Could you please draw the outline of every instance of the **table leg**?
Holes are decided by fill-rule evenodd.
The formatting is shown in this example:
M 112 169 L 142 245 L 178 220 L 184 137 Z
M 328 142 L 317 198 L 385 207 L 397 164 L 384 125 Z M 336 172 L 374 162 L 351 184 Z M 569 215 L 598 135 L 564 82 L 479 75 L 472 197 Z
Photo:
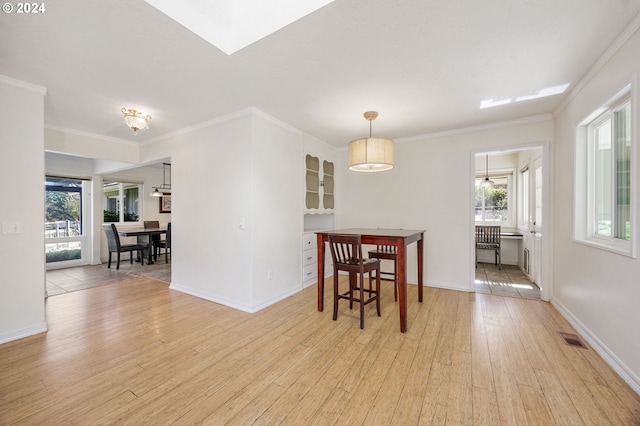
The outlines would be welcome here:
M 317 309 L 321 312 L 323 311 L 324 301 L 324 274 L 325 246 L 322 234 L 318 233 L 317 236 L 317 268 L 318 266 L 317 274 L 318 284 L 317 282 L 318 292 Z
M 153 255 L 153 246 L 152 235 L 148 235 L 148 263 L 149 265 L 154 264 Z
M 424 234 L 421 234 L 421 238 L 417 242 L 417 255 L 418 287 L 418 294 L 419 302 L 423 302 L 423 256 L 424 250 L 423 246 L 424 238 Z
M 400 326 L 400 331 L 404 334 L 407 330 L 407 302 L 406 265 L 406 246 L 403 238 L 399 238 L 396 243 L 397 251 L 398 281 L 398 298 L 399 304 Z

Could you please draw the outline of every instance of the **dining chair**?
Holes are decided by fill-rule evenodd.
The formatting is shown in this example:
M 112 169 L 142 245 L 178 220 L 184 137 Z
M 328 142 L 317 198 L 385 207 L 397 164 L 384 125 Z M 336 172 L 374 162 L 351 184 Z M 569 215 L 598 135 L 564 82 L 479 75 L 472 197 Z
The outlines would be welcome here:
M 160 249 L 164 248 L 165 259 L 165 263 L 168 263 L 168 257 L 170 253 L 171 249 L 171 222 L 169 222 L 167 226 L 166 239 L 160 240 L 157 245 L 157 246 L 160 251 L 160 255 L 162 254 Z
M 333 320 L 337 320 L 339 299 L 349 300 L 350 309 L 353 309 L 353 303 L 358 301 L 360 310 L 360 328 L 364 329 L 364 306 L 375 301 L 376 305 L 377 315 L 380 316 L 380 259 L 364 259 L 362 255 L 361 235 L 345 234 L 329 234 L 329 243 L 333 260 L 334 274 L 334 301 Z M 349 273 L 349 290 L 341 293 L 339 289 L 339 271 L 345 271 Z M 369 285 L 366 289 L 364 277 L 367 271 L 369 275 Z M 375 280 L 375 288 L 372 288 L 372 271 L 376 271 Z M 358 296 L 353 294 L 357 290 Z
M 475 227 L 476 269 L 478 262 L 478 250 L 490 250 L 494 251 L 495 257 L 495 263 L 501 270 L 501 242 L 500 238 L 501 234 L 501 226 L 481 226 L 479 225 Z
M 149 250 L 152 250 L 153 257 L 154 261 L 157 261 L 158 253 L 158 244 L 160 240 L 160 235 L 150 235 L 148 239 L 149 246 Z M 160 228 L 159 221 L 144 221 L 143 223 L 144 229 L 153 229 Z M 143 241 L 139 240 L 139 244 L 143 244 Z
M 104 228 L 107 239 L 109 253 L 108 268 L 111 268 L 112 257 L 112 253 L 117 253 L 117 258 L 116 269 L 119 269 L 121 253 L 126 252 L 130 252 L 130 263 L 133 264 L 133 252 L 137 250 L 142 265 L 144 265 L 144 258 L 143 251 L 146 246 L 139 244 L 127 244 L 125 245 L 121 244 L 116 225 L 112 223 L 111 225 L 104 224 Z
M 380 279 L 384 281 L 393 281 L 394 285 L 394 298 L 397 302 L 397 278 L 398 274 L 397 255 L 397 250 L 396 246 L 377 245 L 376 249 L 368 252 L 369 258 L 384 260 L 391 260 L 393 263 L 394 272 L 387 272 L 380 270 L 381 275 Z

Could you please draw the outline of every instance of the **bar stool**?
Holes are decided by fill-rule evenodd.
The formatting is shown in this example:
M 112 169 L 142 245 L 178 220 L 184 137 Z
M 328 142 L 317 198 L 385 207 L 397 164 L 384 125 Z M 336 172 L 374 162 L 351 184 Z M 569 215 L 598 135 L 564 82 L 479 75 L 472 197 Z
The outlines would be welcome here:
M 364 305 L 376 301 L 377 316 L 381 316 L 380 309 L 380 259 L 363 259 L 362 252 L 361 236 L 350 234 L 328 234 L 334 269 L 334 301 L 333 320 L 337 320 L 339 299 L 348 299 L 352 310 L 354 302 L 358 302 L 360 307 L 360 328 L 364 329 Z M 343 293 L 339 292 L 339 278 L 338 271 L 349 271 L 349 290 Z M 369 272 L 369 288 L 365 289 L 364 274 Z M 376 273 L 375 288 L 372 288 L 372 273 L 375 269 Z M 359 290 L 359 297 L 354 296 L 354 290 Z M 358 285 L 358 276 L 360 281 Z
M 380 279 L 386 281 L 394 281 L 394 298 L 397 303 L 397 297 L 398 285 L 397 280 L 398 274 L 397 251 L 396 246 L 378 245 L 377 244 L 377 248 L 368 252 L 369 258 L 389 260 L 393 260 L 394 272 L 386 272 L 380 271 L 381 276 Z M 386 277 L 382 276 L 386 274 Z

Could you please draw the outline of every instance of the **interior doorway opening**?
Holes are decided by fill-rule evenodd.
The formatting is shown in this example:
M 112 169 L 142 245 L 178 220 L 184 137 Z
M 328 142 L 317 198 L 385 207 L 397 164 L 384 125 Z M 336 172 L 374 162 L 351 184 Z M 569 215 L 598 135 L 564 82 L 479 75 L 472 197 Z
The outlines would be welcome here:
M 543 262 L 543 236 L 542 232 L 544 199 L 545 199 L 543 161 L 545 154 L 545 147 L 541 145 L 474 152 L 473 167 L 474 204 L 473 213 L 474 230 L 479 226 L 500 226 L 499 250 L 477 250 L 475 233 L 472 239 L 474 260 L 473 291 L 512 297 L 547 300 L 547 295 L 541 290 L 543 286 L 542 268 Z

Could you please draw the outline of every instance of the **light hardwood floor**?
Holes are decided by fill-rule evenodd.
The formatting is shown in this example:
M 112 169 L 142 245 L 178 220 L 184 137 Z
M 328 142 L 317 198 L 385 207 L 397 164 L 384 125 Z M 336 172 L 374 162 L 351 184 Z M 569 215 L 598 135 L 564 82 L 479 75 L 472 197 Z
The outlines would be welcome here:
M 87 424 L 202 424 L 373 425 L 384 424 L 547 425 L 554 424 L 623 425 L 640 424 L 640 399 L 593 350 L 566 346 L 556 332 L 575 332 L 550 304 L 538 301 L 426 288 L 424 303 L 417 303 L 416 287 L 410 285 L 407 334 L 399 333 L 398 315 L 391 288 L 384 286 L 381 317 L 375 316 L 375 306 L 367 305 L 365 329 L 359 330 L 358 310 L 349 311 L 347 302 L 341 304 L 338 320 L 332 322 L 330 284 L 326 296 L 328 310 L 318 313 L 315 286 L 252 315 L 167 289 L 168 283 L 147 277 L 137 278 L 52 297 L 46 302 L 49 332 L 0 345 L 0 425 Z

